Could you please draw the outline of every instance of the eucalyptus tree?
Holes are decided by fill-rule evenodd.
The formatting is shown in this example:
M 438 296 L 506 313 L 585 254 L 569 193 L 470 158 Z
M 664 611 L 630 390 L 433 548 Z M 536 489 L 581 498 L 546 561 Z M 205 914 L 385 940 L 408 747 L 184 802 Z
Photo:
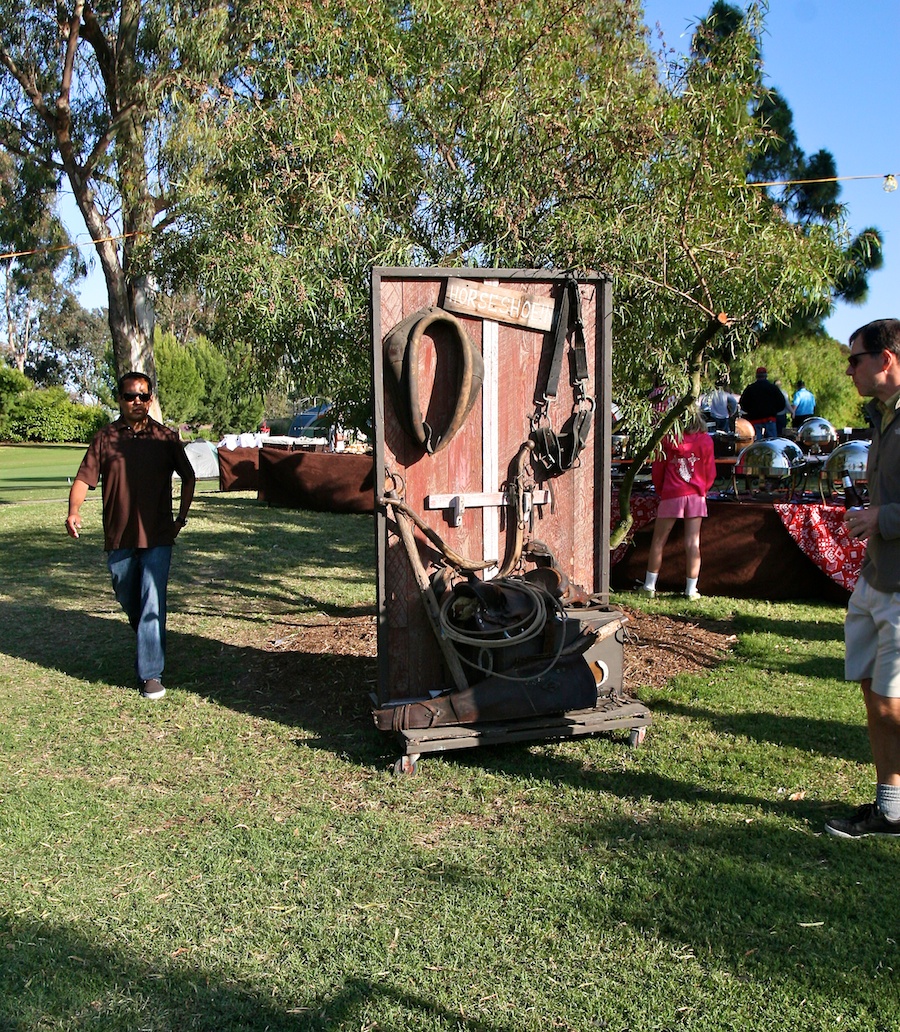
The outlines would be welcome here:
M 372 264 L 585 265 L 586 250 L 568 246 L 574 235 L 565 215 L 575 198 L 602 199 L 611 212 L 620 204 L 640 162 L 649 155 L 659 91 L 643 36 L 640 6 L 629 0 L 504 0 L 488 5 L 472 0 L 423 0 L 366 5 L 347 0 L 326 5 L 246 6 L 241 10 L 255 60 L 244 61 L 240 89 L 218 96 L 206 110 L 207 125 L 221 156 L 184 213 L 185 248 L 171 254 L 170 268 L 185 270 L 226 313 L 222 336 L 249 341 L 270 364 L 284 358 L 309 393 L 360 394 L 368 378 L 368 281 Z
M 182 116 L 217 76 L 217 69 L 227 54 L 224 7 L 214 4 L 183 5 L 162 0 L 115 0 L 97 5 L 88 0 L 0 0 L 0 146 L 23 163 L 67 182 L 93 243 L 108 290 L 108 317 L 118 372 L 138 368 L 153 374 L 152 334 L 153 320 L 151 272 L 154 238 L 170 216 L 184 167 L 179 162 Z
M 183 237 L 171 237 L 170 269 L 184 272 L 220 305 L 222 337 L 247 344 L 270 367 L 284 360 L 310 393 L 360 394 L 368 377 L 368 273 L 373 263 L 595 269 L 614 277 L 616 310 L 615 385 L 642 459 L 699 391 L 703 372 L 724 368 L 735 352 L 749 349 L 762 328 L 788 322 L 798 310 L 826 310 L 835 284 L 848 273 L 840 209 L 824 210 L 800 224 L 747 182 L 748 167 L 777 134 L 777 127 L 756 116 L 762 97 L 758 10 L 740 19 L 717 9 L 699 25 L 694 50 L 683 62 L 660 68 L 650 51 L 639 5 L 628 0 L 497 0 L 418 0 L 370 5 L 338 0 L 329 4 L 247 5 L 241 9 L 247 56 L 231 88 L 208 98 L 202 132 L 217 142 L 217 159 L 182 212 Z M 646 393 L 659 381 L 680 399 L 666 421 L 654 423 Z

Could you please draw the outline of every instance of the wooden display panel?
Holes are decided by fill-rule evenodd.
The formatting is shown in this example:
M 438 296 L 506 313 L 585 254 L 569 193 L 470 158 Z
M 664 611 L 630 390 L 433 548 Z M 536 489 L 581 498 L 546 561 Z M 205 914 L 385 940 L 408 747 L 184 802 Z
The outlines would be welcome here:
M 455 551 L 469 558 L 502 561 L 507 545 L 507 507 L 479 506 L 479 496 L 502 495 L 512 462 L 530 433 L 536 393 L 543 394 L 552 355 L 553 332 L 468 313 L 447 299 L 448 279 L 500 284 L 500 316 L 511 317 L 502 307 L 505 292 L 528 293 L 535 311 L 557 305 L 564 288 L 565 274 L 517 270 L 379 268 L 372 272 L 372 334 L 375 413 L 375 468 L 399 488 L 407 504 Z M 609 576 L 611 288 L 605 277 L 579 277 L 589 374 L 587 392 L 597 400 L 591 431 L 577 467 L 552 480 L 534 484 L 538 492 L 549 492 L 552 502 L 534 506 L 524 537 L 546 543 L 569 580 L 608 601 Z M 462 323 L 484 362 L 484 382 L 480 395 L 460 430 L 446 448 L 431 456 L 401 428 L 391 391 L 384 387 L 383 341 L 397 324 L 420 309 L 446 305 Z M 430 692 L 452 687 L 405 549 L 390 510 L 376 504 L 379 703 L 426 696 Z M 442 326 L 424 336 L 418 363 L 420 403 L 427 422 L 436 428 L 446 427 L 455 403 L 459 350 Z M 572 412 L 574 395 L 569 372 L 571 341 L 567 343 L 557 397 L 548 406 L 550 425 L 558 432 Z M 429 573 L 441 565 L 440 552 L 417 530 L 416 543 Z M 453 508 L 429 508 L 437 495 L 463 499 L 465 507 L 457 526 Z M 491 577 L 496 567 L 479 576 Z

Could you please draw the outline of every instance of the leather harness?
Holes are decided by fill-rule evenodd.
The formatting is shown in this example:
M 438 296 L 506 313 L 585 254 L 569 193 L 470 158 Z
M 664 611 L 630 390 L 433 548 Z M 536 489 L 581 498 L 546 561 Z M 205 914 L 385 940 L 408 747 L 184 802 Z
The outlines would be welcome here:
M 468 335 L 464 326 L 454 315 L 438 307 L 428 307 L 412 314 L 396 325 L 384 340 L 384 355 L 395 402 L 395 411 L 405 431 L 430 454 L 435 454 L 447 446 L 463 424 L 478 396 L 484 377 L 484 366 L 481 354 Z M 460 354 L 460 374 L 454 411 L 449 423 L 443 431 L 437 431 L 424 421 L 419 396 L 419 348 L 424 334 L 435 326 L 443 326 L 448 330 Z
M 552 358 L 544 391 L 537 390 L 535 396 L 535 411 L 532 417 L 530 439 L 534 445 L 532 466 L 539 481 L 559 476 L 576 465 L 589 435 L 595 403 L 586 390 L 589 378 L 580 289 L 577 279 L 569 275 L 565 281 L 554 330 Z M 571 333 L 573 341 L 570 365 L 573 390 L 573 410 L 559 432 L 554 431 L 548 417 L 549 404 L 557 395 L 566 340 Z

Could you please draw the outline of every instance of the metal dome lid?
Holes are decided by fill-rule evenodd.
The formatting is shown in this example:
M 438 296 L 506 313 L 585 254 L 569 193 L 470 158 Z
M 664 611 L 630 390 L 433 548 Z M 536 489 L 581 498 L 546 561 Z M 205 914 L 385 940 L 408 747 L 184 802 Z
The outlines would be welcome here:
M 829 422 L 823 418 L 814 416 L 804 421 L 797 433 L 799 443 L 814 453 L 823 453 L 830 452 L 838 444 L 838 436 L 836 428 Z
M 804 467 L 806 459 L 799 445 L 792 441 L 781 438 L 757 440 L 742 450 L 737 459 L 734 469 L 736 475 L 779 477 L 790 474 Z
M 734 431 L 735 437 L 738 442 L 744 441 L 751 442 L 754 440 L 755 432 L 752 423 L 748 420 L 741 417 L 737 417 L 734 422 Z
M 835 478 L 839 478 L 843 470 L 847 470 L 851 475 L 855 474 L 859 477 L 865 477 L 870 444 L 870 440 L 851 440 L 841 445 L 832 451 L 825 463 L 825 472 Z

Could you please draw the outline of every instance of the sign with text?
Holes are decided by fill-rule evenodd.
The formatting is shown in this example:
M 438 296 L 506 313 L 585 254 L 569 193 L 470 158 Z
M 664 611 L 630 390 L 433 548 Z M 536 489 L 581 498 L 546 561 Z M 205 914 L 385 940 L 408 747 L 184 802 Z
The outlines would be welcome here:
M 448 278 L 444 307 L 451 312 L 477 316 L 484 319 L 546 331 L 552 328 L 554 315 L 554 300 L 546 296 L 538 296 L 528 291 L 517 290 L 459 278 Z

